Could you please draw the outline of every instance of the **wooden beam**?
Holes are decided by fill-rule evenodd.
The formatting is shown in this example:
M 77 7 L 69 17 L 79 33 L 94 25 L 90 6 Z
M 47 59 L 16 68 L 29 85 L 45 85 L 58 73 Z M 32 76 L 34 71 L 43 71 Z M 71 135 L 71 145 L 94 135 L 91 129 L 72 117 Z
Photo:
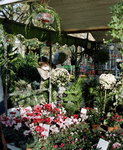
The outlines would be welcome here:
M 9 5 L 17 3 L 30 2 L 37 1 L 35 0 L 3 0 L 5 1 L 0 1 L 0 6 L 7 5 Z
M 92 28 L 80 30 L 73 30 L 65 31 L 63 32 L 67 34 L 78 33 L 85 33 L 95 31 L 108 31 L 109 29 L 109 27 L 104 27 L 102 28 Z

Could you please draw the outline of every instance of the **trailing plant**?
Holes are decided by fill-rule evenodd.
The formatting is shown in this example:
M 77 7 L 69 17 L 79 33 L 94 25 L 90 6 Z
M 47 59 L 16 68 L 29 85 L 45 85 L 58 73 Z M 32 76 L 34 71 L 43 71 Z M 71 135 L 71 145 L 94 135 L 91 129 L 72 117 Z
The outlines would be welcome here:
M 54 18 L 55 24 L 56 22 L 55 30 L 56 30 L 60 31 L 58 32 L 61 33 L 60 20 L 59 15 L 52 9 L 54 8 L 49 7 L 44 1 L 43 5 L 42 3 L 40 4 L 36 2 L 32 3 L 31 2 L 30 9 L 31 9 L 30 14 L 26 21 L 28 21 L 28 22 L 27 26 L 28 24 L 31 25 L 32 24 L 32 20 L 35 20 L 37 15 L 40 13 L 50 13 Z M 43 24 L 44 27 L 49 27 L 51 29 L 50 25 L 46 24 Z

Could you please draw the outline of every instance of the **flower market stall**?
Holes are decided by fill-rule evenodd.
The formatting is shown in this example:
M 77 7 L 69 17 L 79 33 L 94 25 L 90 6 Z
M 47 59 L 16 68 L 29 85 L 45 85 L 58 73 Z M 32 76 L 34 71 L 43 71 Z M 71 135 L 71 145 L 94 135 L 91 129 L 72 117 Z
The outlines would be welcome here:
M 116 80 L 115 76 L 109 73 L 107 74 L 101 74 L 98 79 L 91 76 L 84 78 L 76 76 L 77 68 L 77 47 L 80 46 L 85 49 L 85 53 L 93 55 L 93 52 L 98 52 L 97 43 L 90 41 L 87 39 L 82 39 L 69 36 L 63 33 L 45 28 L 36 27 L 28 24 L 25 32 L 25 24 L 1 18 L 0 23 L 4 25 L 5 32 L 16 35 L 21 33 L 26 39 L 36 38 L 46 43 L 50 50 L 49 56 L 50 66 L 52 62 L 52 44 L 57 42 L 61 45 L 67 44 L 68 46 L 75 45 L 75 79 L 77 80 L 72 81 L 67 70 L 63 68 L 58 68 L 52 71 L 52 73 L 50 68 L 50 78 L 45 82 L 43 91 L 44 95 L 41 97 L 42 88 L 37 90 L 38 85 L 37 82 L 29 82 L 18 77 L 22 75 L 26 77 L 28 68 L 31 68 L 29 73 L 30 77 L 34 73 L 37 78 L 34 70 L 36 62 L 37 56 L 35 55 L 32 57 L 30 53 L 24 58 L 20 55 L 17 54 L 13 56 L 10 49 L 7 49 L 7 42 L 10 47 L 8 42 L 4 41 L 4 47 L 1 51 L 3 50 L 5 55 L 5 68 L 7 71 L 7 57 L 10 68 L 9 69 L 12 73 L 10 77 L 15 76 L 14 71 L 17 71 L 18 75 L 13 82 L 9 77 L 9 82 L 16 86 L 13 93 L 7 93 L 7 80 L 10 74 L 6 74 L 6 88 L 5 86 L 6 91 L 5 95 L 7 100 L 8 96 L 13 96 L 14 102 L 18 103 L 18 107 L 9 109 L 3 117 L 2 124 L 4 134 L 7 142 L 9 141 L 14 143 L 14 145 L 24 150 L 28 148 L 32 150 L 41 150 L 39 149 L 50 150 L 60 149 L 67 150 L 100 150 L 123 149 L 123 101 L 121 96 L 123 80 Z M 60 102 L 56 104 L 57 98 L 54 101 L 56 88 L 60 88 Z M 40 14 L 37 19 L 45 21 L 39 12 L 37 13 Z M 38 11 L 42 6 L 35 8 L 37 7 L 29 5 Z M 39 101 L 48 97 L 48 101 L 43 102 Z M 103 57 L 100 58 L 101 62 L 103 63 Z M 37 98 L 35 92 L 39 92 Z M 46 8 L 44 4 L 43 10 Z M 47 18 L 47 14 L 43 15 Z M 105 57 L 106 61 L 109 57 Z M 30 99 L 30 103 L 26 102 Z M 25 94 L 27 94 L 25 99 Z M 20 64 L 21 61 L 22 67 Z

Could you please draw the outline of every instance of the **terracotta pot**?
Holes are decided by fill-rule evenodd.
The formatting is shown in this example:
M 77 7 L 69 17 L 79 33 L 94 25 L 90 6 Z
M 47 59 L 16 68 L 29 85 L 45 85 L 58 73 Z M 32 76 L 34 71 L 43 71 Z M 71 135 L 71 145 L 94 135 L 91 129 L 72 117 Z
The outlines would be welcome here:
M 118 128 L 118 126 L 114 126 L 114 130 L 117 130 Z
M 110 126 L 107 127 L 108 131 L 113 131 L 114 129 L 114 127 L 108 127 Z
M 101 125 L 95 124 L 90 125 L 92 126 L 92 129 L 96 130 L 98 126 L 99 128 L 100 126 Z

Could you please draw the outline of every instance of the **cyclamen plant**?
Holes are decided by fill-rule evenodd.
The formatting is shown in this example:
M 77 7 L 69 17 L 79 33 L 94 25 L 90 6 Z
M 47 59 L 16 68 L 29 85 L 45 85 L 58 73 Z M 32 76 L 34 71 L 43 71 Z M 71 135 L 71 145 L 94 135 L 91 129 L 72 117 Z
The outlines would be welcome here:
M 70 126 L 75 126 L 75 125 L 80 123 L 84 119 L 82 115 L 79 119 L 77 115 L 74 115 L 70 117 L 68 117 L 64 115 L 62 115 L 62 112 L 53 104 L 46 104 L 42 105 L 35 105 L 33 109 L 31 107 L 25 108 L 20 108 L 16 110 L 19 112 L 19 116 L 16 116 L 16 112 L 10 112 L 10 115 L 12 116 L 4 116 L 2 123 L 5 133 L 8 128 L 10 137 L 12 137 L 13 142 L 17 142 L 18 141 L 22 144 L 22 148 L 24 148 L 23 146 L 26 142 L 27 145 L 30 144 L 30 140 L 34 138 L 34 139 L 38 140 L 37 142 L 46 140 L 48 136 L 47 132 L 47 128 L 45 128 L 46 125 L 49 126 L 49 135 L 53 135 L 58 133 L 61 132 L 65 132 L 66 129 L 70 128 Z
M 58 68 L 54 70 L 51 74 L 51 80 L 52 84 L 58 86 L 58 87 L 63 86 L 69 82 L 69 73 L 66 69 L 62 68 Z

